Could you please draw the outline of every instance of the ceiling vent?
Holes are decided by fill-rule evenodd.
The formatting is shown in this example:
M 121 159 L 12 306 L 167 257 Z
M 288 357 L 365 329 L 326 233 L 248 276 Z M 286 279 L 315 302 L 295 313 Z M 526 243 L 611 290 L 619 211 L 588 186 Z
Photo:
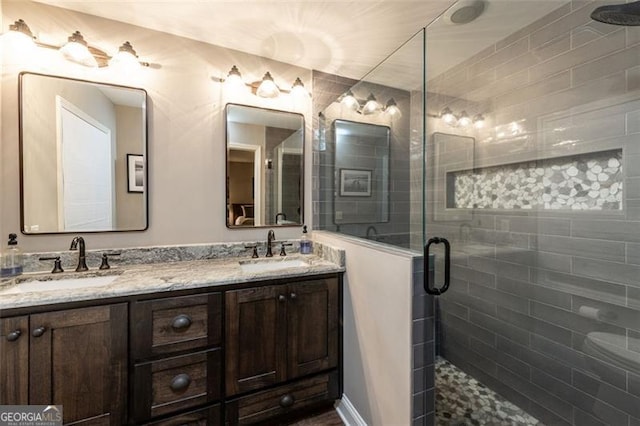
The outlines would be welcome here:
M 444 14 L 444 18 L 454 24 L 466 24 L 471 22 L 478 18 L 482 14 L 485 9 L 485 0 L 461 0 L 453 6 Z

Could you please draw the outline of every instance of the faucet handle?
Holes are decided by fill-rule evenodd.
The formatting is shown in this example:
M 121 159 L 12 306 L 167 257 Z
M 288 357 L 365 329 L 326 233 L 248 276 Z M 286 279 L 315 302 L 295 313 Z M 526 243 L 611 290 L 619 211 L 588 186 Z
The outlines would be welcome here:
M 63 268 L 61 267 L 61 263 L 60 256 L 56 256 L 52 257 L 42 257 L 38 259 L 41 261 L 54 260 L 54 265 L 53 269 L 50 273 L 60 273 L 64 272 Z
M 108 256 L 119 256 L 121 255 L 120 251 L 115 253 L 103 253 L 102 256 L 102 261 L 100 266 L 99 269 L 102 270 L 110 269 L 110 266 L 108 262 Z
M 257 245 L 248 245 L 250 246 L 245 246 L 246 249 L 253 249 L 252 256 L 252 258 L 257 258 L 259 257 L 257 249 Z
M 294 244 L 290 243 L 281 243 L 281 247 L 280 256 L 285 256 L 288 254 L 285 251 L 285 246 L 291 246 Z

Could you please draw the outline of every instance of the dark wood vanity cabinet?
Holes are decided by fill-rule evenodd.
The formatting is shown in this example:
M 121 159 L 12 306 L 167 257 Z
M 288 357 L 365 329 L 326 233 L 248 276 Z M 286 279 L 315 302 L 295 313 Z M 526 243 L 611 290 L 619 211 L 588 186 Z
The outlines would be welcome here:
M 176 296 L 170 292 L 132 297 L 121 303 L 76 302 L 46 311 L 39 307 L 23 315 L 26 310 L 16 311 L 16 316 L 0 318 L 0 405 L 63 405 L 64 424 L 118 425 L 207 426 L 265 423 L 330 404 L 340 397 L 341 277 L 338 273 L 318 277 L 282 279 L 276 281 L 228 286 L 220 290 L 202 289 Z
M 200 410 L 188 415 L 182 414 L 185 410 L 194 409 L 220 401 L 222 396 L 222 294 L 218 292 L 131 302 L 131 361 L 133 373 L 131 407 L 134 424 L 147 423 L 169 425 L 200 424 L 215 425 L 220 424 L 220 405 Z M 175 415 L 164 420 L 154 419 Z
M 127 385 L 127 303 L 41 313 L 0 320 L 1 339 L 0 344 L 0 404 L 63 405 L 64 423 L 100 425 L 121 425 L 126 423 Z
M 230 397 L 282 384 L 272 389 L 240 397 L 226 404 L 226 424 L 251 424 L 323 401 L 331 401 L 339 398 L 338 372 L 340 325 L 340 303 L 338 278 L 323 278 L 298 281 L 288 284 L 272 285 L 229 291 L 225 295 L 225 311 L 226 396 Z M 302 377 L 306 379 L 293 381 Z

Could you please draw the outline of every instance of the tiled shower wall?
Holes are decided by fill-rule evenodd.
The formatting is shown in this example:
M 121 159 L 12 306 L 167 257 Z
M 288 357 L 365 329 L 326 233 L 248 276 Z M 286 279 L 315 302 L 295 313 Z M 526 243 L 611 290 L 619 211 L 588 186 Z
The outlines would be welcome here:
M 441 314 L 439 350 L 444 357 L 549 425 L 640 425 L 640 185 L 640 28 L 612 26 L 591 22 L 588 14 L 601 3 L 576 1 L 559 5 L 557 10 L 427 83 L 429 113 L 436 116 L 442 108 L 482 112 L 488 120 L 484 130 L 467 132 L 443 125 L 438 118 L 428 118 L 427 183 L 427 234 L 448 237 L 453 246 L 451 288 L 439 301 Z M 596 211 L 446 208 L 446 171 L 480 168 L 621 149 L 623 194 L 621 209 Z M 473 137 L 470 143 L 436 144 L 435 131 Z M 618 354 L 618 359 L 592 349 L 603 347 Z

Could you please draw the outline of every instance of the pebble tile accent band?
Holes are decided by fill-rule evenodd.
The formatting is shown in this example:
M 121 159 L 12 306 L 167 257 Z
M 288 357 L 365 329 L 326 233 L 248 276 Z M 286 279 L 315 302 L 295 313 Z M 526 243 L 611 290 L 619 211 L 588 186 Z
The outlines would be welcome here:
M 622 161 L 622 150 L 609 151 L 505 165 L 448 173 L 447 185 L 454 185 L 448 189 L 447 207 L 452 208 L 574 210 L 622 210 L 623 188 Z
M 536 419 L 515 405 L 507 401 L 470 376 L 439 356 L 435 363 L 436 373 L 436 426 L 545 426 Z

